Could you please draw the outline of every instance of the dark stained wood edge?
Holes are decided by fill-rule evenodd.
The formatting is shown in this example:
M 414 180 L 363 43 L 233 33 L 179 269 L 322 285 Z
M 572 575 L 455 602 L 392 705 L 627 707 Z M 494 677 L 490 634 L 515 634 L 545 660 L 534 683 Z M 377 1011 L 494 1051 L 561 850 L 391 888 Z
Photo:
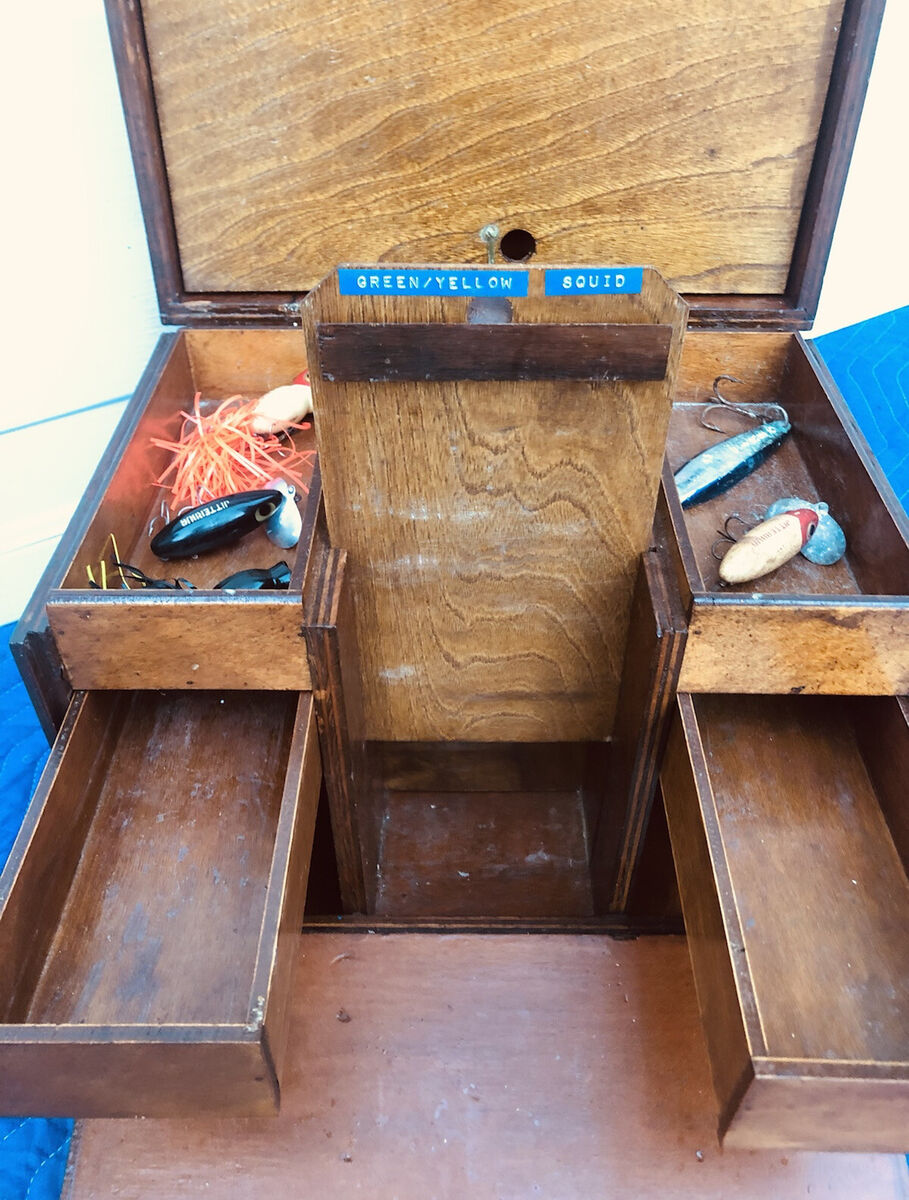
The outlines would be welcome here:
M 638 867 L 657 786 L 660 763 L 685 646 L 687 623 L 665 554 L 653 549 L 642 555 L 632 603 L 632 613 L 602 807 L 593 838 L 591 877 L 596 912 L 625 912 Z
M 307 292 L 295 293 L 183 293 L 161 304 L 162 321 L 174 325 L 211 328 L 231 327 L 251 328 L 281 325 L 300 327 L 300 305 Z M 717 331 L 759 329 L 791 332 L 810 329 L 814 315 L 800 307 L 791 305 L 784 298 L 772 295 L 698 294 L 682 293 L 690 309 L 690 327 Z
M 331 382 L 369 382 L 443 380 L 507 381 L 545 379 L 582 380 L 660 380 L 665 378 L 673 328 L 666 324 L 556 324 L 534 323 L 495 324 L 391 323 L 350 323 L 316 323 L 316 333 L 322 377 Z
M 295 553 L 295 558 L 289 588 L 290 593 L 300 594 L 307 574 L 317 534 L 319 515 L 322 504 L 321 468 L 318 454 L 315 455 L 313 472 L 309 486 L 309 492 L 303 505 L 301 533 Z
M 816 1078 L 824 1080 L 846 1079 L 851 1081 L 856 1079 L 869 1080 L 879 1079 L 893 1084 L 909 1078 L 909 1061 L 899 1062 L 883 1062 L 865 1061 L 858 1064 L 853 1060 L 797 1058 L 791 1059 L 755 1055 L 753 1059 L 756 1072 L 759 1076 L 782 1079 L 789 1078 L 793 1079 Z
M 392 791 L 445 793 L 467 791 L 490 792 L 526 791 L 534 792 L 575 790 L 582 779 L 589 750 L 600 743 L 559 742 L 381 742 L 369 741 L 366 745 L 368 767 L 375 786 Z
M 846 0 L 827 96 L 817 140 L 785 293 L 793 306 L 805 310 L 814 319 L 856 137 L 886 0 Z
M 265 1057 L 274 1083 L 276 1104 L 280 1101 L 280 1081 L 287 1048 L 291 984 L 296 955 L 297 938 L 304 911 L 321 781 L 321 764 L 312 693 L 303 693 L 298 702 L 269 880 L 265 907 L 248 1007 L 248 1028 L 261 1028 Z
M 73 690 L 66 677 L 64 667 L 49 628 L 38 631 L 25 631 L 17 641 L 9 643 L 12 655 L 44 734 L 51 744 L 65 717 L 66 709 L 73 695 Z
M 653 935 L 680 935 L 684 933 L 683 922 L 675 917 L 634 917 L 615 913 L 599 917 L 554 918 L 474 917 L 379 917 L 362 915 L 334 917 L 311 916 L 304 919 L 303 933 L 367 932 L 382 935 L 402 933 L 487 934 L 597 934 L 622 940 Z
M 94 814 L 97 787 L 107 771 L 118 726 L 125 715 L 125 707 L 106 698 L 76 692 L 0 877 L 0 960 L 7 964 L 0 990 L 0 1021 L 25 1021 L 34 988 L 65 903 L 82 851 L 86 832 Z
M 654 539 L 666 548 L 674 573 L 681 602 L 686 611 L 690 610 L 693 594 L 703 593 L 706 589 L 688 533 L 684 515 L 669 463 L 664 459 L 655 515 Z
M 179 343 L 180 334 L 164 333 L 159 339 L 144 372 L 80 501 L 78 506 L 40 579 L 12 636 L 10 643 L 13 655 L 48 739 L 52 741 L 73 691 L 68 682 L 60 673 L 62 669 L 49 631 L 45 607 L 49 593 L 61 582 L 77 549 L 82 542 L 103 500 L 111 480 L 146 408 L 162 373 Z
M 320 735 L 324 784 L 331 817 L 343 911 L 352 913 L 368 911 L 367 878 L 374 878 L 374 858 L 370 849 L 372 836 L 366 784 L 362 710 L 359 695 L 359 673 L 356 666 L 356 647 L 349 588 L 343 587 L 347 552 L 330 548 L 322 508 L 320 512 L 319 533 L 310 555 L 310 568 L 304 586 L 303 613 L 305 637 Z
M 820 613 L 841 608 L 855 610 L 855 618 L 862 612 L 893 612 L 895 616 L 905 614 L 909 608 L 909 596 L 889 595 L 841 594 L 793 594 L 781 593 L 761 594 L 757 597 L 740 593 L 727 593 L 716 592 L 693 597 L 691 618 L 692 624 L 698 612 L 707 612 L 711 609 L 732 609 L 739 608 L 756 612 L 774 609 L 812 611 Z
M 143 20 L 139 0 L 104 0 L 128 136 L 146 231 L 157 295 L 162 317 L 168 303 L 183 296 L 183 284 L 175 225 Z
M 896 849 L 905 869 L 909 874 L 909 804 L 906 799 L 909 788 L 909 696 L 876 698 L 854 698 L 849 701 L 851 718 L 858 745 Z

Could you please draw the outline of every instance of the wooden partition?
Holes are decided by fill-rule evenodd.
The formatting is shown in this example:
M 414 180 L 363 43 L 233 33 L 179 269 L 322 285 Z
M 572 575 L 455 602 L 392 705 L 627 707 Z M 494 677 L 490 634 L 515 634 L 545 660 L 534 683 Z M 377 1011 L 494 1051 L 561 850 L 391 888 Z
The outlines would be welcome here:
M 645 269 L 640 295 L 545 296 L 543 270 L 530 268 L 526 297 L 503 300 L 485 312 L 465 297 L 340 295 L 338 272 L 323 281 L 303 306 L 326 510 L 332 544 L 347 550 L 363 679 L 366 737 L 380 741 L 582 741 L 606 739 L 613 726 L 634 580 L 640 554 L 647 547 L 686 308 L 655 271 Z

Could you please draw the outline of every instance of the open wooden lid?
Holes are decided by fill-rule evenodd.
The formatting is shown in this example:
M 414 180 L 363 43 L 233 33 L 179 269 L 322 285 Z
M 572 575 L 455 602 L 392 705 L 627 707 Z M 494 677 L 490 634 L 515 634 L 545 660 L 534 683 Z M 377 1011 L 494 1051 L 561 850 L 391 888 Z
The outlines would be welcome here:
M 813 319 L 881 17 L 884 0 L 457 0 L 429 7 L 422 0 L 106 0 L 164 320 L 189 323 L 298 320 L 297 300 L 339 261 L 485 262 L 479 229 L 493 221 L 502 234 L 529 234 L 535 244 L 532 263 L 653 263 L 690 303 L 693 323 L 804 327 Z M 504 248 L 518 261 L 531 244 L 524 235 L 506 238 Z

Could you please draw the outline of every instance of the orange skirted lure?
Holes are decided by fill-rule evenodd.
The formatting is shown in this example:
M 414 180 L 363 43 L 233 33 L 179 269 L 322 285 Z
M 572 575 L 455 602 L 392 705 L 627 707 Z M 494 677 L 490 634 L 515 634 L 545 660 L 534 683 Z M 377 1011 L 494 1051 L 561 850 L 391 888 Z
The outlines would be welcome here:
M 226 495 L 263 487 L 270 480 L 280 476 L 307 494 L 309 489 L 301 471 L 304 467 L 309 478 L 316 450 L 298 450 L 290 440 L 289 431 L 311 428 L 309 424 L 287 423 L 279 434 L 254 432 L 259 400 L 233 396 L 223 401 L 210 413 L 202 413 L 201 393 L 196 393 L 192 413 L 183 412 L 184 422 L 177 442 L 152 437 L 151 444 L 172 452 L 173 459 L 155 482 L 160 486 L 170 488 L 172 509 L 198 504 Z

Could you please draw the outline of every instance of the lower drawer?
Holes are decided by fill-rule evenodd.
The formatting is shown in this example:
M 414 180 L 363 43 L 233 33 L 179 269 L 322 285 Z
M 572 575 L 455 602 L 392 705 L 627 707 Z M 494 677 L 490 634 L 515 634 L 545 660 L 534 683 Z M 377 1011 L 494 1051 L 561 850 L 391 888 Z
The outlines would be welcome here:
M 664 761 L 662 783 L 698 995 L 720 1110 L 719 1131 L 728 1146 L 905 1152 L 909 1147 L 909 814 L 906 804 L 909 752 L 906 702 L 893 698 L 682 695 Z
M 0 1113 L 93 1116 L 266 1115 L 277 1111 L 293 953 L 303 910 L 321 772 L 311 693 L 76 693 L 0 883 Z

